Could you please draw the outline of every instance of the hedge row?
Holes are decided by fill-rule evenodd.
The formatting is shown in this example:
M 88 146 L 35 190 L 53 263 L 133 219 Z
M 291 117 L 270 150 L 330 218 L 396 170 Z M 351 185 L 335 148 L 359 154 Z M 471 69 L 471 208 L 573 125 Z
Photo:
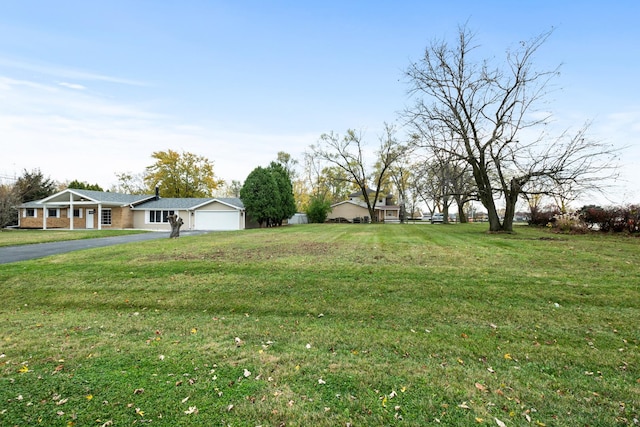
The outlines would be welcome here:
M 547 226 L 558 229 L 561 231 L 579 231 L 598 230 L 602 232 L 615 232 L 640 233 L 640 205 L 634 205 L 603 207 L 590 205 L 583 207 L 574 213 L 568 214 L 561 214 L 559 210 L 554 208 L 536 209 L 532 210 L 529 225 Z

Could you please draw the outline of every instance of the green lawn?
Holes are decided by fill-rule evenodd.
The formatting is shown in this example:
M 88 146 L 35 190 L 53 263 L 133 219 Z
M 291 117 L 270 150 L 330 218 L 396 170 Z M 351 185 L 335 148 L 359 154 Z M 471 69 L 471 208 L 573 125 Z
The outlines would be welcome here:
M 216 233 L 88 250 L 28 262 L 0 265 L 0 425 L 117 426 L 149 422 L 153 425 L 312 426 L 432 425 L 637 426 L 640 411 L 640 239 L 631 237 L 600 235 L 559 235 L 522 226 L 513 234 L 488 234 L 486 224 L 452 225 L 358 225 L 334 224 Z
M 90 239 L 94 238 L 143 233 L 145 231 L 135 230 L 67 230 L 69 229 L 37 230 L 8 229 L 0 231 L 0 247 L 41 243 L 70 240 Z

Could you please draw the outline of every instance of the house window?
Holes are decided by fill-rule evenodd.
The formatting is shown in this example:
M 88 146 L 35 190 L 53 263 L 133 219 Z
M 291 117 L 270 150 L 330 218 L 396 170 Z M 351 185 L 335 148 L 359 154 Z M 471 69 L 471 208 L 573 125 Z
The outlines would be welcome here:
M 25 217 L 37 217 L 36 212 L 37 211 L 33 208 L 26 208 L 25 211 Z
M 73 217 L 76 218 L 82 218 L 82 210 L 80 209 L 74 209 L 73 212 Z
M 59 209 L 53 208 L 48 208 L 47 211 L 47 217 L 52 217 L 56 218 L 59 217 Z
M 101 224 L 104 225 L 111 225 L 112 223 L 112 214 L 111 209 L 102 209 L 102 213 Z
M 149 222 L 152 223 L 167 223 L 168 221 L 168 216 L 170 215 L 174 215 L 174 211 L 172 210 L 152 210 L 150 211 L 149 212 Z

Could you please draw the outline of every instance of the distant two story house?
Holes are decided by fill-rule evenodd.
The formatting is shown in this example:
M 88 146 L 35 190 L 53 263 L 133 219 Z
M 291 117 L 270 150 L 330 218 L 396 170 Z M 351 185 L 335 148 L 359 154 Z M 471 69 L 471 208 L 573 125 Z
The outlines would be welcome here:
M 375 200 L 374 211 L 374 218 L 369 218 L 370 214 L 363 196 L 363 191 L 359 191 L 349 195 L 349 199 L 335 204 L 331 205 L 331 211 L 326 219 L 333 220 L 345 219 L 350 222 L 362 219 L 369 220 L 375 222 L 400 222 L 400 206 L 393 204 L 393 195 L 385 195 L 380 192 L 378 200 Z M 375 196 L 375 190 L 368 190 L 368 195 L 372 203 Z
M 237 198 L 162 198 L 157 195 L 132 195 L 112 192 L 72 189 L 67 189 L 46 198 L 22 204 L 19 208 L 19 228 L 51 229 L 55 228 L 72 229 L 139 229 L 167 231 L 171 229 L 167 216 L 177 214 L 184 222 L 183 229 L 192 230 L 240 230 L 245 228 L 246 220 L 245 210 L 241 200 Z

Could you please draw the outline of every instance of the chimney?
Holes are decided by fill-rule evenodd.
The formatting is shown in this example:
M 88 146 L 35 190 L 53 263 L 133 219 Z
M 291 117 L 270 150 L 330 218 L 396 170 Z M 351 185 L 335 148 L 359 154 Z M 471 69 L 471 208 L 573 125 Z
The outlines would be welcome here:
M 160 197 L 159 192 L 159 188 L 157 185 L 155 188 L 155 200 L 159 200 Z

